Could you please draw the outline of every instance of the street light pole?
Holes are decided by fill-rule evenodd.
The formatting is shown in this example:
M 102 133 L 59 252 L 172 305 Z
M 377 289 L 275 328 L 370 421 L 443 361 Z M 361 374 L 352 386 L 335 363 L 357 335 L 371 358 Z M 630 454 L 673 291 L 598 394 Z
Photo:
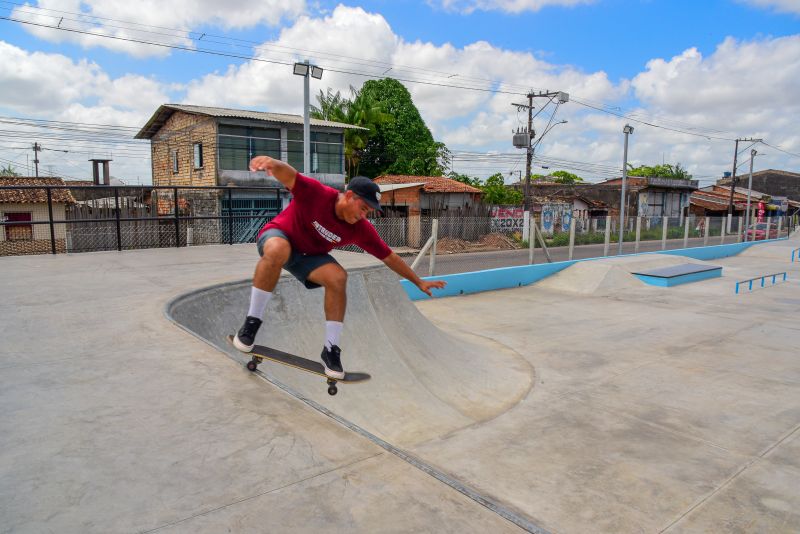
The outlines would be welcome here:
M 618 246 L 618 255 L 622 255 L 623 245 L 623 240 L 625 220 L 625 210 L 627 170 L 628 148 L 628 136 L 633 133 L 634 128 L 627 124 L 623 127 L 624 139 L 624 148 L 623 167 L 621 191 L 620 216 L 620 222 Z
M 750 153 L 750 166 L 748 184 L 748 190 L 746 206 L 745 223 L 745 228 L 744 232 L 745 236 L 745 241 L 748 241 L 748 234 L 747 234 L 749 227 L 751 199 L 752 182 L 753 164 L 753 159 L 757 153 L 757 149 L 752 149 Z
M 304 107 L 303 154 L 303 173 L 307 175 L 311 172 L 310 153 L 310 76 L 321 80 L 323 69 L 315 65 L 311 65 L 307 59 L 301 63 L 295 63 L 293 69 L 294 75 L 304 76 Z
M 310 158 L 310 113 L 309 109 L 310 105 L 310 78 L 307 72 L 304 78 L 304 112 L 303 116 L 304 120 L 303 143 L 303 162 L 304 174 L 308 175 L 311 171 Z M 304 61 L 308 66 L 308 60 Z

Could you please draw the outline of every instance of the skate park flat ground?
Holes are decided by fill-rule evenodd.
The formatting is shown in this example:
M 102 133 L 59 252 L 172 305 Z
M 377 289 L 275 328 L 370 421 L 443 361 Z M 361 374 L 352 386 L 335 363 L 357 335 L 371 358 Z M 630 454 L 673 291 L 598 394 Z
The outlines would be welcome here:
M 327 397 L 323 381 L 289 369 L 262 369 L 298 396 L 243 369 L 245 358 L 216 344 L 216 337 L 236 323 L 256 257 L 252 245 L 0 258 L 7 283 L 0 287 L 3 341 L 0 353 L 0 532 L 521 532 L 790 532 L 800 530 L 800 378 L 799 335 L 800 263 L 789 262 L 796 240 L 758 245 L 736 256 L 705 262 L 723 267 L 723 277 L 669 288 L 646 286 L 629 272 L 673 264 L 675 256 L 634 256 L 580 263 L 528 287 L 410 303 L 391 274 L 369 257 L 344 252 L 336 255 L 350 271 L 348 320 L 343 340 L 345 364 L 374 376 L 367 384 L 342 385 L 336 397 Z M 284 276 L 272 305 L 287 317 L 263 338 L 285 344 L 297 337 L 301 352 L 310 357 L 321 339 L 320 292 L 301 292 Z M 734 281 L 787 270 L 787 282 L 735 295 Z M 393 444 L 468 490 L 460 491 L 380 445 L 380 439 Z M 359 426 L 362 434 L 326 415 L 324 409 Z M 369 325 L 359 332 L 350 319 Z

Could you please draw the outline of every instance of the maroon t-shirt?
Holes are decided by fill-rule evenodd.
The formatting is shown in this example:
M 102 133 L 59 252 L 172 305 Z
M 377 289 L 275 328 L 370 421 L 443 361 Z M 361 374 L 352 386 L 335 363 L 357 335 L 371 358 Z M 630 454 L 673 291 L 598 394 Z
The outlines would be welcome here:
M 258 238 L 268 229 L 273 228 L 281 230 L 290 240 L 293 250 L 310 255 L 326 254 L 334 248 L 350 244 L 355 244 L 382 261 L 393 252 L 378 235 L 373 225 L 366 219 L 362 219 L 354 224 L 350 224 L 338 218 L 335 213 L 335 204 L 339 194 L 337 190 L 323 184 L 316 180 L 297 173 L 294 187 L 290 190 L 294 198 L 282 212 L 260 230 Z

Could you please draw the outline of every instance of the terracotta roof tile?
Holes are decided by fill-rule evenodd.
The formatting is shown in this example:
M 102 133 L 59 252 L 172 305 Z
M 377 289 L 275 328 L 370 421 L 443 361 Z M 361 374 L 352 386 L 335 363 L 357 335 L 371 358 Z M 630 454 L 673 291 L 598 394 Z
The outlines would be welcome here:
M 0 203 L 47 203 L 47 197 L 45 189 L 0 189 Z M 19 186 L 63 186 L 67 184 L 60 178 L 12 177 L 0 177 L 0 186 L 18 187 Z M 66 203 L 71 204 L 76 202 L 70 191 L 66 189 L 52 189 L 52 201 L 58 203 Z
M 423 190 L 428 193 L 483 193 L 480 189 L 458 181 L 443 177 L 410 176 L 408 175 L 386 175 L 378 177 L 374 181 L 378 184 L 393 184 L 416 183 L 423 183 Z

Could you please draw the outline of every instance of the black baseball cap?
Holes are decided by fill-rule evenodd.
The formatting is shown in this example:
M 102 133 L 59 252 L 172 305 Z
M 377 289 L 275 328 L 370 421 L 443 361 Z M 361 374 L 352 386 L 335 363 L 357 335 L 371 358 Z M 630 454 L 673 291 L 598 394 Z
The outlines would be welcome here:
M 379 185 L 368 178 L 363 176 L 356 176 L 351 179 L 347 187 L 347 190 L 351 191 L 362 199 L 372 208 L 378 211 L 381 211 L 380 201 L 381 195 Z

